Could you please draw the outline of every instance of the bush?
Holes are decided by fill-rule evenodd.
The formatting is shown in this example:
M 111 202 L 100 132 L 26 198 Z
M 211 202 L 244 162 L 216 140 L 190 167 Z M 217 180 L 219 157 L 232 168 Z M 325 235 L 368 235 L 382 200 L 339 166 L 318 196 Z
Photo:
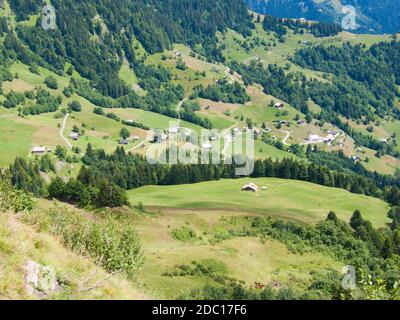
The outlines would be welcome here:
M 48 88 L 56 90 L 57 88 L 58 90 L 58 84 L 56 79 L 52 76 L 49 76 L 45 78 L 44 82 L 47 86 Z
M 96 107 L 93 109 L 93 113 L 95 114 L 104 116 L 105 114 L 104 110 L 102 110 L 104 109 L 100 107 Z
M 70 107 L 72 111 L 76 112 L 80 112 L 82 110 L 82 106 L 81 105 L 78 101 L 73 101 L 69 104 L 69 108 Z
M 186 226 L 180 227 L 182 228 L 172 230 L 171 233 L 172 237 L 176 240 L 184 242 L 196 240 L 197 238 L 197 236 L 195 232 L 190 228 Z
M 16 190 L 12 185 L 11 178 L 7 175 L 0 173 L 0 210 L 5 211 L 11 210 L 16 213 L 26 211 L 30 211 L 33 209 L 34 205 L 32 198 L 24 192 L 20 190 Z

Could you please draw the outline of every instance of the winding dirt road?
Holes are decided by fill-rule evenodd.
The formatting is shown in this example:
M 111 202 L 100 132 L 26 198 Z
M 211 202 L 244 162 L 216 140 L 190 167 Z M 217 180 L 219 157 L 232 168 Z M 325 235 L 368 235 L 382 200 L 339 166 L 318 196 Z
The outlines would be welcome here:
M 72 145 L 68 140 L 63 134 L 63 132 L 65 128 L 67 120 L 69 116 L 69 113 L 67 113 L 64 118 L 63 121 L 61 128 L 60 127 L 59 135 L 62 139 L 68 146 L 71 150 L 72 149 Z

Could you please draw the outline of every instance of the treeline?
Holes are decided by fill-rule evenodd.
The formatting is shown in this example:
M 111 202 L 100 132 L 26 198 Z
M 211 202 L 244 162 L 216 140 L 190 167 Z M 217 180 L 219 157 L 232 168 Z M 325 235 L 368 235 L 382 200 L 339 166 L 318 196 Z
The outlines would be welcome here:
M 78 203 L 84 207 L 88 205 L 106 207 L 119 207 L 129 204 L 125 191 L 108 179 L 97 180 L 97 185 L 85 185 L 78 179 L 71 179 L 67 182 L 58 177 L 54 178 L 48 186 L 41 175 L 41 172 L 55 172 L 54 165 L 49 157 L 45 156 L 36 161 L 27 162 L 24 158 L 17 158 L 9 168 L 9 172 L 13 186 L 18 189 L 38 197 L 45 197 L 56 198 L 65 201 L 70 201 Z
M 149 130 L 152 129 L 147 126 L 141 123 L 137 122 L 133 120 L 122 120 L 122 122 L 124 125 L 138 128 L 145 130 Z
M 119 116 L 118 116 L 114 113 L 110 112 L 106 113 L 102 107 L 96 107 L 93 109 L 93 113 L 102 116 L 104 116 L 113 120 L 117 122 L 121 122 L 122 124 L 127 126 L 139 128 L 144 130 L 148 130 L 152 129 L 143 124 L 133 120 L 121 120 Z
M 91 204 L 109 206 L 116 206 L 129 204 L 123 191 L 147 185 L 171 185 L 188 184 L 227 178 L 236 179 L 236 164 L 181 164 L 171 165 L 151 164 L 140 155 L 126 154 L 124 148 L 120 147 L 112 154 L 107 155 L 104 150 L 93 150 L 90 143 L 82 160 L 84 164 L 81 169 L 77 179 L 73 179 L 66 184 L 59 179 L 46 190 L 45 184 L 40 174 L 41 168 L 52 168 L 48 163 L 38 162 L 28 162 L 18 157 L 10 168 L 13 183 L 17 188 L 39 196 L 46 196 L 48 191 L 51 196 L 64 200 L 78 202 L 84 205 Z M 382 198 L 395 206 L 400 206 L 400 188 L 398 179 L 392 177 L 369 173 L 360 166 L 351 167 L 339 153 L 329 156 L 324 152 L 307 150 L 308 157 L 316 163 L 309 163 L 288 159 L 280 161 L 269 159 L 255 161 L 252 177 L 272 177 L 305 181 L 325 186 L 344 189 L 354 193 Z M 328 159 L 327 166 L 319 165 L 324 159 Z M 106 189 L 110 191 L 109 198 L 105 196 Z M 338 159 L 336 167 L 332 163 Z
M 108 155 L 102 150 L 95 150 L 89 145 L 85 154 L 82 159 L 84 163 L 76 180 L 70 182 L 79 187 L 73 187 L 60 188 L 63 192 L 50 194 L 54 197 L 87 204 L 92 202 L 96 203 L 104 200 L 97 198 L 98 192 L 93 192 L 92 196 L 89 196 L 90 192 L 85 190 L 95 190 L 106 182 L 113 187 L 128 190 L 147 185 L 171 185 L 188 184 L 223 179 L 223 178 L 236 179 L 236 164 L 205 165 L 193 164 L 186 165 L 182 164 L 170 165 L 151 164 L 139 155 L 126 154 L 124 148 L 117 148 L 113 154 Z M 380 178 L 376 182 L 373 176 L 366 177 L 347 170 L 335 171 L 323 166 L 301 162 L 289 159 L 279 161 L 267 160 L 256 160 L 252 177 L 273 177 L 306 181 L 330 187 L 341 188 L 355 193 L 384 198 L 394 205 L 400 205 L 400 193 L 398 185 L 393 181 Z M 12 166 L 13 176 L 16 182 L 16 186 L 28 192 L 38 193 L 36 186 L 44 184 L 39 175 L 39 168 L 32 164 L 28 164 L 20 159 Z M 114 192 L 119 196 L 116 203 L 105 197 L 107 205 L 126 204 L 123 192 Z M 26 167 L 37 174 L 31 176 L 38 178 L 33 180 L 28 173 Z M 83 195 L 88 198 L 82 200 Z M 56 185 L 61 185 L 59 180 Z
M 11 91 L 5 96 L 6 100 L 2 102 L 3 106 L 8 109 L 13 108 L 20 107 L 19 110 L 22 115 L 37 115 L 45 113 L 53 112 L 57 111 L 62 102 L 62 96 L 56 96 L 58 97 L 53 96 L 47 91 L 43 89 L 39 89 L 36 91 L 26 91 L 25 93 L 21 93 L 13 91 Z
M 9 70 L 5 67 L 1 67 L 1 62 L 0 65 L 0 94 L 3 94 L 3 90 L 2 85 L 4 81 L 11 81 L 13 80 L 13 76 Z
M 44 181 L 40 174 L 40 167 L 39 163 L 33 162 L 28 162 L 22 158 L 17 158 L 14 162 L 10 167 L 10 173 L 12 184 L 18 189 L 37 196 L 46 196 L 46 186 Z
M 78 204 L 83 207 L 89 206 L 112 207 L 110 208 L 125 206 L 129 206 L 130 204 L 125 191 L 109 180 L 105 179 L 97 182 L 99 183 L 95 185 L 86 185 L 79 180 L 73 178 L 66 182 L 57 176 L 56 178 L 52 180 L 48 187 L 48 197 L 58 199 L 62 201 L 79 203 Z
M 305 151 L 303 146 L 297 144 L 293 144 L 287 147 L 280 142 L 272 139 L 266 135 L 263 136 L 263 141 L 268 144 L 273 145 L 280 150 L 286 151 L 296 155 L 299 158 L 306 158 L 312 163 L 318 166 L 323 166 L 335 171 L 340 172 L 354 173 L 375 181 L 378 187 L 381 189 L 389 188 L 393 186 L 400 188 L 400 181 L 397 176 L 381 174 L 377 172 L 372 172 L 367 170 L 360 161 L 355 161 L 351 158 L 345 155 L 342 150 L 329 152 L 321 149 L 316 145 L 308 145 Z
M 296 33 L 304 34 L 305 30 L 309 31 L 312 34 L 317 37 L 323 37 L 334 36 L 342 31 L 342 27 L 337 24 L 325 22 L 311 22 L 294 19 L 280 18 L 268 15 L 267 14 L 262 22 L 264 30 L 268 32 L 271 31 L 276 33 L 279 38 L 281 38 L 287 34 L 287 29 L 291 29 Z
M 250 96 L 246 93 L 246 89 L 237 82 L 234 82 L 232 85 L 225 80 L 221 80 L 216 84 L 205 87 L 202 85 L 196 86 L 193 91 L 192 98 L 196 98 L 198 97 L 218 102 L 233 103 L 244 104 L 250 100 Z
M 212 124 L 209 119 L 198 116 L 194 113 L 201 110 L 201 107 L 198 101 L 190 100 L 186 100 L 182 105 L 181 109 L 179 112 L 180 119 L 197 124 L 207 129 L 212 129 Z

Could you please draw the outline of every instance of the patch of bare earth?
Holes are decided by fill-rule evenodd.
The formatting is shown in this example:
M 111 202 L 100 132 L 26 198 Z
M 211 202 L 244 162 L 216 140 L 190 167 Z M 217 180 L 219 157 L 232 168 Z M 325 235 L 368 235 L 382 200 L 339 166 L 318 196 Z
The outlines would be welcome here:
M 223 113 L 227 111 L 235 111 L 241 106 L 238 104 L 234 104 L 219 102 L 215 102 L 211 100 L 205 99 L 200 99 L 200 103 L 202 110 L 206 110 L 218 113 Z
M 12 90 L 18 92 L 23 92 L 32 90 L 35 88 L 30 84 L 28 83 L 23 80 L 19 79 L 15 79 L 11 82 L 5 82 L 3 85 L 4 91 L 6 94 Z

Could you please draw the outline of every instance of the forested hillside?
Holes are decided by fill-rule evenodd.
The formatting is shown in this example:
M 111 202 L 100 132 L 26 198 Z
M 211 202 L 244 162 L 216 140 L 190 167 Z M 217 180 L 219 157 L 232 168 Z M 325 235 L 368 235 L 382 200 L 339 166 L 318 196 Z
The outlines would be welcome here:
M 2 17 L 0 33 L 5 33 L 4 43 L 0 48 L 3 53 L 1 63 L 6 66 L 17 59 L 28 65 L 45 67 L 62 76 L 66 73 L 70 75 L 75 71 L 90 81 L 73 79 L 67 90 L 69 95 L 76 92 L 90 101 L 103 107 L 134 107 L 149 110 L 177 118 L 178 114 L 171 106 L 183 98 L 183 87 L 171 85 L 171 74 L 164 67 L 144 65 L 145 55 L 138 57 L 136 51 L 142 46 L 148 55 L 171 47 L 173 43 L 184 43 L 206 56 L 211 61 L 223 61 L 224 57 L 217 43 L 216 32 L 231 28 L 244 35 L 249 34 L 252 23 L 246 7 L 241 0 L 216 2 L 187 0 L 177 3 L 173 1 L 94 1 L 52 1 L 56 11 L 56 30 L 46 30 L 41 27 L 41 1 L 12 0 L 10 6 L 18 22 L 27 19 L 32 15 L 40 15 L 34 26 L 21 23 L 14 25 L 11 17 Z M 140 86 L 150 93 L 145 97 L 139 97 L 118 75 L 125 60 L 138 77 Z M 43 108 L 36 104 L 35 109 L 25 110 L 24 114 L 37 114 L 57 110 L 58 106 L 54 101 L 44 101 L 47 107 Z M 6 107 L 13 108 L 26 100 L 23 96 L 12 93 L 7 98 Z M 208 126 L 192 112 L 187 112 L 181 116 L 201 125 Z M 3 70 L 0 80 L 12 81 L 12 76 Z M 116 102 L 110 98 L 119 98 Z
M 339 105 L 335 110 L 347 116 L 358 117 L 363 115 L 372 120 L 372 118 L 367 114 L 371 112 L 360 110 L 370 105 L 375 109 L 375 113 L 383 118 L 388 113 L 392 112 L 396 114 L 400 111 L 395 107 L 395 99 L 400 96 L 400 93 L 397 86 L 400 85 L 399 77 L 400 69 L 399 59 L 400 43 L 394 41 L 389 44 L 383 43 L 372 46 L 368 51 L 360 45 L 354 47 L 346 44 L 343 48 L 337 48 L 333 46 L 326 48 L 321 46 L 307 49 L 300 50 L 292 60 L 301 66 L 333 74 L 337 77 L 334 81 L 338 87 L 340 83 L 355 81 L 365 87 L 364 93 L 359 89 L 358 98 L 368 97 L 368 100 L 359 106 L 353 103 L 351 108 L 345 106 L 342 110 Z M 351 110 L 354 114 L 345 114 Z
M 400 245 L 400 44 L 398 35 L 353 34 L 344 30 L 319 8 L 328 8 L 327 2 L 312 2 L 323 22 L 251 13 L 243 0 L 50 0 L 55 9 L 55 28 L 45 28 L 43 6 L 50 2 L 41 0 L 4 0 L 0 15 L 0 260 L 7 277 L 0 277 L 0 298 L 25 297 L 25 261 L 53 268 L 58 292 L 35 291 L 31 299 L 148 297 L 166 299 L 186 298 L 209 299 L 397 299 Z M 352 292 L 341 287 L 343 265 L 354 265 L 358 289 Z M 276 10 L 295 10 L 298 2 L 270 0 Z M 64 263 L 64 252 L 77 263 Z
M 399 32 L 400 28 L 400 4 L 398 1 L 386 0 L 352 0 L 330 1 L 326 0 L 322 1 L 310 0 L 299 1 L 295 0 L 245 0 L 251 8 L 260 13 L 265 13 L 284 18 L 305 18 L 311 20 L 336 22 L 340 22 L 346 14 L 343 14 L 341 10 L 342 6 L 350 5 L 356 7 L 358 28 L 354 31 L 363 33 L 367 32 L 376 33 L 392 33 Z
M 185 0 L 178 3 L 174 1 L 134 1 L 122 0 L 117 2 L 113 1 L 52 1 L 56 11 L 57 29 L 49 32 L 40 27 L 41 18 L 35 27 L 18 26 L 16 32 L 22 41 L 42 59 L 36 62 L 45 66 L 50 65 L 56 72 L 62 72 L 66 62 L 70 62 L 82 75 L 92 80 L 95 87 L 105 94 L 117 97 L 128 93 L 126 86 L 118 79 L 117 74 L 125 57 L 137 69 L 139 62 L 131 45 L 134 39 L 138 40 L 150 54 L 170 47 L 173 42 L 182 42 L 192 46 L 201 45 L 200 51 L 211 58 L 218 60 L 223 60 L 222 54 L 216 46 L 215 31 L 223 31 L 228 27 L 248 35 L 251 22 L 243 2 L 239 0 L 214 2 Z M 25 19 L 30 15 L 40 13 L 40 1 L 13 0 L 9 3 L 19 20 Z M 9 35 L 6 41 L 7 48 L 22 48 L 15 36 Z M 24 50 L 24 61 L 32 64 L 36 59 Z M 21 56 L 22 50 L 17 50 Z
M 311 47 L 299 50 L 290 60 L 299 66 L 324 72 L 324 76 L 329 82 L 315 81 L 309 81 L 302 75 L 292 73 L 286 74 L 284 68 L 270 64 L 266 67 L 254 61 L 248 65 L 233 63 L 233 68 L 242 75 L 246 84 L 260 83 L 264 88 L 265 93 L 270 94 L 286 101 L 291 101 L 292 105 L 304 113 L 309 113 L 307 99 L 312 99 L 323 109 L 319 116 L 321 120 L 331 122 L 354 138 L 360 144 L 372 149 L 397 156 L 396 145 L 388 144 L 383 144 L 371 136 L 361 134 L 355 131 L 336 115 L 341 115 L 348 119 L 362 121 L 367 125 L 373 121 L 390 116 L 398 119 L 400 115 L 397 103 L 400 96 L 398 81 L 399 64 L 397 64 L 399 43 L 395 41 L 388 43 L 380 43 L 368 49 L 361 45 L 353 46 L 346 44 L 340 48 L 333 46 L 321 46 Z

